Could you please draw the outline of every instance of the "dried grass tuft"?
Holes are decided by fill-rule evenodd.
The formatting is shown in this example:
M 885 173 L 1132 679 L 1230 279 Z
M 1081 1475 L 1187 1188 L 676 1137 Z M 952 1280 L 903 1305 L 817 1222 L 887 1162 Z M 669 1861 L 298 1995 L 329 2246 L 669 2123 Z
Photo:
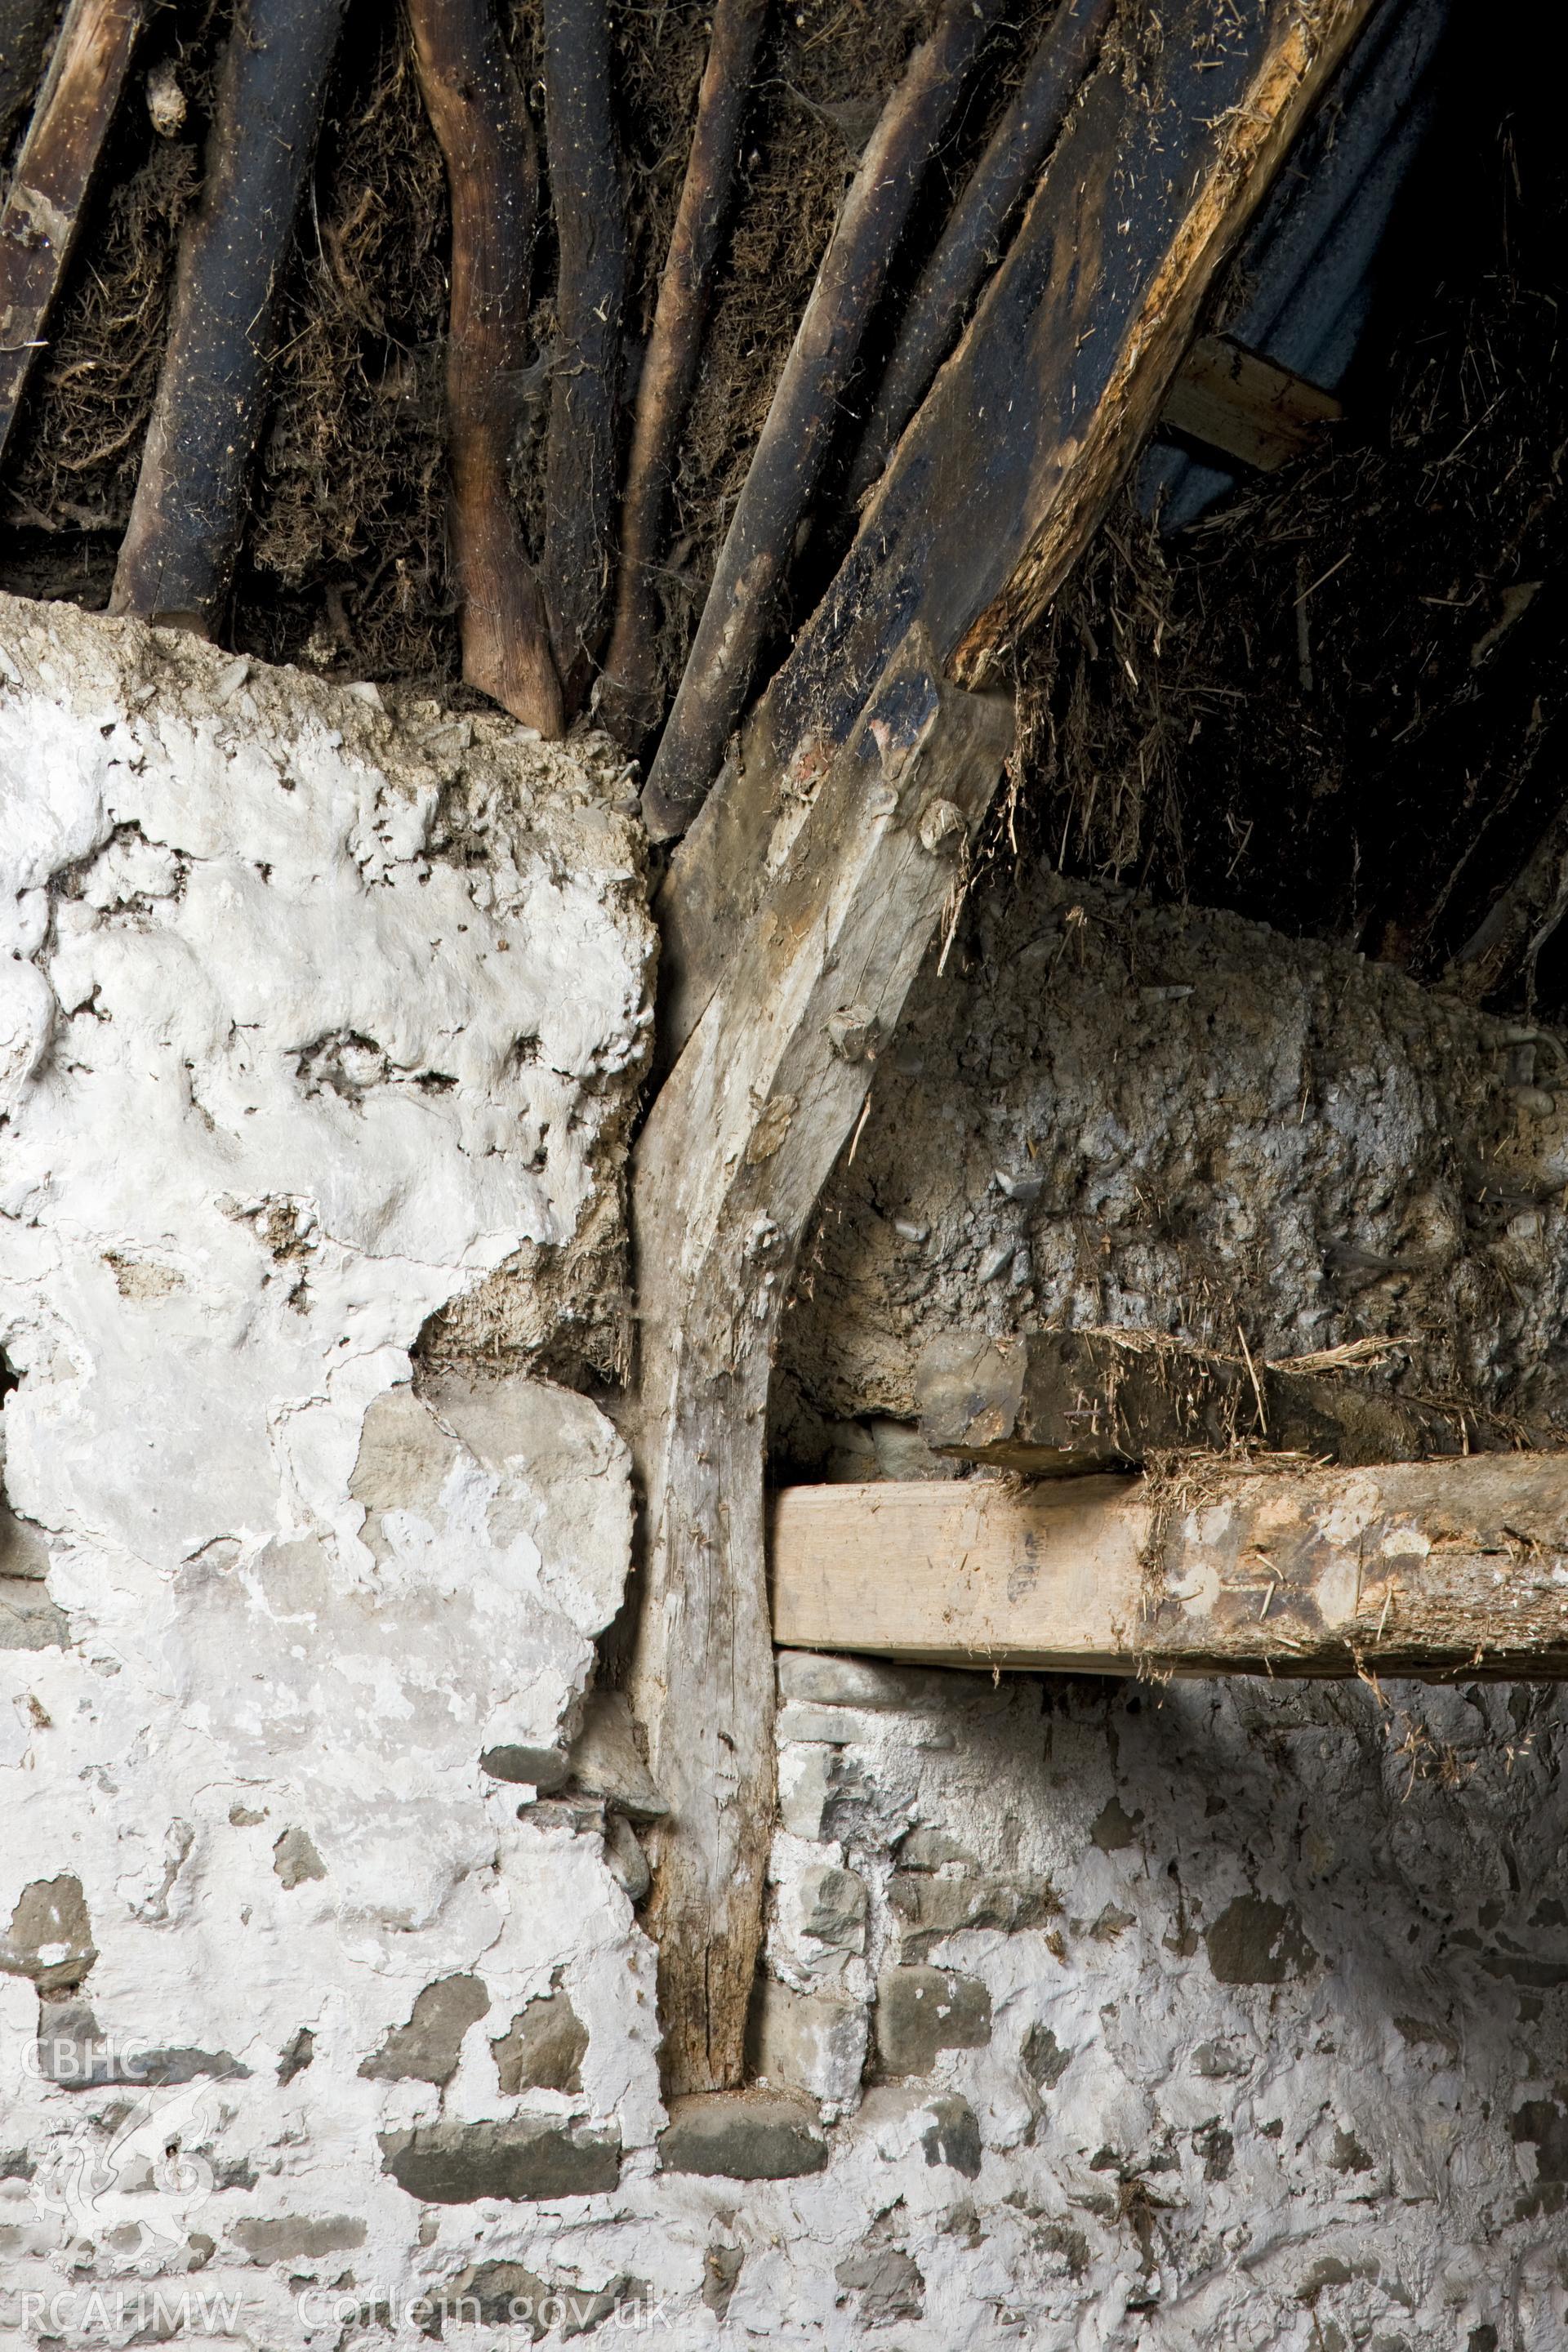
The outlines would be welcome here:
M 1251 478 L 1190 530 L 1166 541 L 1127 491 L 1068 586 L 1020 648 L 1021 788 L 993 826 L 992 858 L 1011 866 L 1021 848 L 1079 873 L 1240 911 L 1287 930 L 1354 944 L 1500 1009 L 1568 1003 L 1568 963 L 1549 974 L 1541 926 L 1568 914 L 1568 828 L 1495 945 L 1475 944 L 1476 926 L 1561 811 L 1559 719 L 1568 715 L 1564 601 L 1552 583 L 1564 529 L 1568 368 L 1559 349 L 1560 231 L 1568 211 L 1556 166 L 1537 169 L 1526 207 L 1515 184 L 1506 125 L 1469 254 L 1403 319 L 1382 373 L 1370 365 L 1350 387 L 1343 443 L 1271 478 Z

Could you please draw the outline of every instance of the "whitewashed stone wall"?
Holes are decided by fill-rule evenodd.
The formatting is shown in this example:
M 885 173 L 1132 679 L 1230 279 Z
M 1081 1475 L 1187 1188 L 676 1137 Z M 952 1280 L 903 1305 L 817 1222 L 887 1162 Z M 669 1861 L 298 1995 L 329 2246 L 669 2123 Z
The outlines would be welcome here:
M 584 1696 L 631 1556 L 626 1452 L 596 1405 L 543 1372 L 613 1362 L 624 1343 L 622 1158 L 647 1040 L 652 938 L 628 796 L 594 745 L 549 751 L 500 721 L 401 709 L 122 625 L 10 603 L 0 613 L 0 1339 L 7 1366 L 0 1622 L 0 2344 L 239 2343 L 263 2352 L 607 2342 L 1255 2352 L 1553 2352 L 1568 2336 L 1568 1801 L 1556 1696 L 1009 1683 L 786 1657 L 768 1976 L 755 2024 L 763 2092 L 720 2110 L 662 2105 L 637 1827 L 658 1809 L 614 1702 Z
M 544 2161 L 649 2139 L 658 2118 L 647 1957 L 601 1843 L 518 1812 L 572 1727 L 628 1565 L 631 1491 L 625 1445 L 587 1399 L 538 1379 L 410 1378 L 421 1331 L 527 1261 L 563 1322 L 574 1302 L 550 1281 L 584 1232 L 618 1226 L 624 1137 L 649 1038 L 652 939 L 627 793 L 613 769 L 521 740 L 515 728 L 416 708 L 394 720 L 373 690 L 337 692 L 135 627 L 10 604 L 1 614 L 0 1337 L 7 1364 L 0 1872 L 0 2254 L 12 2299 L 73 2281 L 242 2271 L 255 2340 L 295 2341 L 300 2283 L 351 2271 L 372 2295 L 404 2294 L 424 2266 L 419 2211 L 384 2168 L 377 2137 L 424 2120 L 512 2117 L 487 2039 L 560 1984 L 588 2032 L 579 2095 L 544 2097 Z
M 1141 1686 L 1063 1678 L 968 1676 L 786 1654 L 781 1661 L 781 1798 L 763 2054 L 853 2105 L 855 2033 L 870 2040 L 872 2074 L 827 2176 L 861 2234 L 823 2246 L 817 2317 L 828 2342 L 1243 2352 L 1550 2352 L 1568 2339 L 1568 1712 L 1555 1691 L 1216 1684 Z

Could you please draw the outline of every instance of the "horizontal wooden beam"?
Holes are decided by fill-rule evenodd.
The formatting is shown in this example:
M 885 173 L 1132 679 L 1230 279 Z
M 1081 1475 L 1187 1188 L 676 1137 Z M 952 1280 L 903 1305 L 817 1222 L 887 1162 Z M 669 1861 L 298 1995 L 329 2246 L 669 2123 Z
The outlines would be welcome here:
M 773 1499 L 772 1561 L 773 1635 L 780 1646 L 864 1653 L 932 1664 L 1115 1675 L 1255 1673 L 1338 1679 L 1364 1672 L 1419 1678 L 1568 1679 L 1568 1455 L 1493 1454 L 1376 1468 L 1240 1467 L 1213 1456 L 1164 1479 L 1094 1475 L 1025 1486 L 999 1477 L 783 1488 Z
M 1343 419 L 1343 407 L 1335 396 L 1312 382 L 1223 336 L 1204 336 L 1194 344 L 1173 383 L 1161 415 L 1161 425 L 1256 470 L 1272 472 L 1320 445 L 1326 429 Z

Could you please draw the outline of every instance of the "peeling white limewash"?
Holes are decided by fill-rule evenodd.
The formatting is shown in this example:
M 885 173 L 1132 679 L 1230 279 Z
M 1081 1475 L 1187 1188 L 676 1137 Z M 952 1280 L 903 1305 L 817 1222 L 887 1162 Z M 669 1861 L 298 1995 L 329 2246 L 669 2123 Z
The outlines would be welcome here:
M 179 2339 L 286 2351 L 524 2352 L 533 2342 L 1133 2352 L 1557 2352 L 1568 2336 L 1568 1717 L 1556 1693 L 1121 1685 L 934 1674 L 798 1655 L 781 1660 L 781 1812 L 755 2057 L 774 2097 L 664 2123 L 637 1829 L 659 1805 L 612 1702 L 584 1696 L 632 1555 L 632 1486 L 622 1440 L 586 1396 L 485 1354 L 475 1299 L 508 1291 L 544 1364 L 563 1330 L 613 1322 L 626 1139 L 647 1054 L 654 945 L 634 811 L 602 743 L 543 748 L 503 722 L 405 706 L 63 608 L 0 602 L 0 1325 L 6 1368 L 0 1612 L 0 2347 Z M 710 2171 L 713 2138 L 753 2172 L 787 2148 L 791 2178 Z

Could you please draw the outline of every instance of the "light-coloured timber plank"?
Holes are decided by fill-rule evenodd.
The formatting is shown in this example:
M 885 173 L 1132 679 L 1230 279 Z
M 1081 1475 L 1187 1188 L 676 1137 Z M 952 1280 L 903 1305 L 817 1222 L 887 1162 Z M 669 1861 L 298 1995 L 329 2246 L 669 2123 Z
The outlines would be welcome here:
M 1181 1485 L 1103 1475 L 1026 1486 L 994 1478 L 784 1488 L 773 1498 L 772 1562 L 774 1638 L 783 1646 L 864 1653 L 931 1663 L 1121 1675 L 1254 1673 L 1336 1678 L 1366 1671 L 1418 1677 L 1568 1678 L 1568 1455 L 1496 1454 L 1373 1468 L 1238 1470 L 1217 1461 Z
M 1162 415 L 1161 424 L 1256 470 L 1272 472 L 1320 445 L 1325 429 L 1342 419 L 1343 406 L 1334 395 L 1307 379 L 1223 336 L 1204 336 L 1194 345 L 1173 383 Z
M 773 1500 L 772 1570 L 774 1639 L 781 1646 L 861 1652 L 946 1664 L 1052 1666 L 1077 1672 L 1129 1672 L 1138 1632 L 1141 1554 L 1152 1524 L 1149 1509 L 1137 1499 L 1142 1482 L 1118 1476 L 1051 1479 L 1016 1493 L 998 1481 L 983 1480 L 888 1482 L 784 1488 Z

